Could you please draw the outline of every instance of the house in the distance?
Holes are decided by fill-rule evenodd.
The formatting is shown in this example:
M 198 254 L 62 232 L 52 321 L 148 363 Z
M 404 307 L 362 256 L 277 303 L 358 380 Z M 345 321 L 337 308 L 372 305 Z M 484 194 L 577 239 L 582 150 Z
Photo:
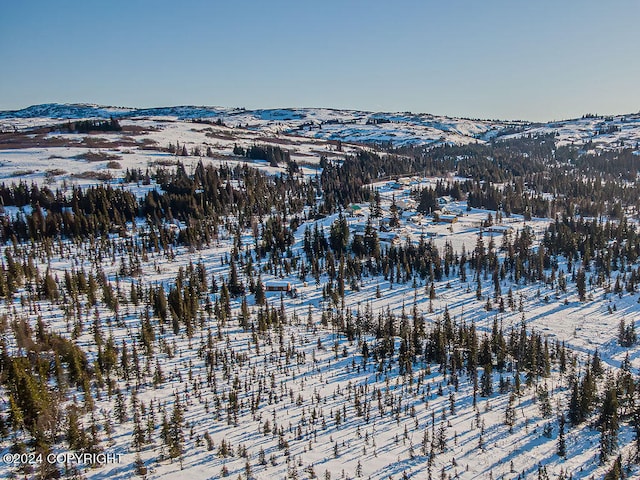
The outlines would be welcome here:
M 286 294 L 294 298 L 297 294 L 297 289 L 293 287 L 289 282 L 283 282 L 274 281 L 265 283 L 265 292 L 281 292 Z
M 455 215 L 440 215 L 437 217 L 439 222 L 453 224 L 458 222 L 458 217 Z

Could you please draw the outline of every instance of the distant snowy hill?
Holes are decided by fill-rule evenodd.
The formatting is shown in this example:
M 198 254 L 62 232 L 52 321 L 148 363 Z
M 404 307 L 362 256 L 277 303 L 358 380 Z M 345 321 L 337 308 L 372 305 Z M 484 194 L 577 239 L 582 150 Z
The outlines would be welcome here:
M 137 109 L 83 104 L 44 104 L 29 107 L 21 110 L 0 112 L 0 121 L 4 125 L 26 126 L 38 123 L 37 119 L 124 118 L 157 118 L 183 120 L 205 119 L 218 120 L 231 127 L 243 127 L 267 133 L 284 133 L 319 139 L 358 143 L 404 145 L 426 145 L 448 143 L 460 145 L 477 142 L 485 142 L 495 138 L 533 134 L 556 134 L 558 145 L 575 144 L 604 149 L 634 146 L 640 141 L 640 113 L 607 117 L 595 116 L 542 124 L 522 121 L 481 120 L 449 117 L 426 114 L 373 112 L 319 108 L 294 108 L 247 110 L 243 108 L 232 108 L 197 106 L 180 106 Z

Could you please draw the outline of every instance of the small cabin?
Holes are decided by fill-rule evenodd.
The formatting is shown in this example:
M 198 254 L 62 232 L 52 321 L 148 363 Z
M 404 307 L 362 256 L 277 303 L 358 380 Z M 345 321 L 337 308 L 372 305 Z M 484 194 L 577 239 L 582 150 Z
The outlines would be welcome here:
M 269 292 L 287 292 L 291 290 L 291 284 L 287 282 L 269 282 L 265 284 L 265 290 Z
M 416 208 L 416 204 L 415 200 L 411 199 L 401 199 L 396 202 L 396 205 L 399 209 L 404 210 L 414 209 Z
M 265 292 L 282 292 L 294 298 L 297 294 L 297 289 L 293 287 L 289 282 L 267 282 L 265 285 Z
M 486 227 L 484 231 L 488 233 L 501 233 L 499 234 L 510 233 L 508 234 L 514 233 L 514 228 L 510 226 L 496 225 L 491 225 L 493 226 Z
M 349 207 L 349 212 L 351 216 L 364 216 L 364 211 L 363 213 L 362 207 L 356 204 L 351 204 Z
M 440 222 L 453 224 L 458 222 L 458 217 L 455 215 L 440 215 L 438 220 Z

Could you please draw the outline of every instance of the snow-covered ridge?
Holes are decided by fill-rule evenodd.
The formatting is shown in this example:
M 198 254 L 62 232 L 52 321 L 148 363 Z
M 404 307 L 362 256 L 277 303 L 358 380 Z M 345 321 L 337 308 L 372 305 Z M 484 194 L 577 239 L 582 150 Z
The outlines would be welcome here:
M 495 136 L 522 130 L 531 124 L 527 122 L 510 122 L 464 119 L 426 114 L 373 112 L 319 108 L 291 108 L 247 110 L 243 108 L 232 108 L 197 106 L 175 106 L 138 109 L 84 104 L 44 104 L 31 106 L 21 110 L 0 112 L 0 119 L 15 125 L 18 119 L 28 121 L 19 123 L 20 127 L 33 124 L 33 120 L 48 118 L 59 120 L 89 118 L 158 118 L 182 120 L 205 119 L 214 121 L 219 120 L 229 126 L 239 126 L 274 133 L 288 133 L 313 138 L 364 143 L 391 143 L 395 145 L 444 143 L 461 144 L 486 140 Z
M 49 119 L 112 118 L 129 119 L 135 118 L 220 121 L 231 127 L 242 127 L 269 133 L 287 133 L 310 138 L 361 143 L 390 143 L 394 146 L 415 145 L 434 145 L 446 143 L 461 145 L 478 142 L 482 143 L 500 137 L 520 136 L 526 134 L 555 134 L 558 145 L 591 145 L 598 150 L 630 146 L 635 147 L 640 141 L 640 113 L 614 116 L 593 116 L 547 123 L 535 123 L 524 121 L 513 121 L 470 119 L 404 112 L 399 113 L 374 112 L 320 108 L 290 108 L 249 110 L 242 108 L 234 108 L 207 106 L 180 106 L 145 108 L 141 109 L 83 104 L 44 104 L 13 111 L 0 111 L 0 121 L 7 125 L 23 127 L 27 125 L 42 124 L 36 120 Z

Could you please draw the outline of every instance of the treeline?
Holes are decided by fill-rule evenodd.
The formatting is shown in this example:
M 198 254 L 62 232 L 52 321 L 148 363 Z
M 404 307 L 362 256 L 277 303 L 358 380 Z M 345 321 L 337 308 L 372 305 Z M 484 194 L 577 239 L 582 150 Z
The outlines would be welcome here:
M 299 214 L 305 205 L 315 202 L 315 186 L 291 176 L 268 176 L 244 165 L 234 167 L 224 166 L 217 168 L 199 163 L 192 175 L 188 175 L 183 165 L 179 163 L 175 170 L 158 169 L 152 175 L 137 170 L 129 171 L 128 179 L 132 181 L 149 181 L 152 177 L 161 188 L 149 191 L 145 197 L 139 199 L 124 186 L 99 185 L 84 189 L 72 186 L 71 191 L 54 190 L 24 183 L 0 186 L 0 198 L 4 206 L 33 207 L 15 215 L 4 215 L 0 220 L 0 238 L 5 241 L 13 238 L 19 241 L 34 240 L 38 241 L 47 238 L 83 238 L 127 231 L 127 225 L 145 219 L 157 228 L 167 223 L 178 222 L 184 224 L 177 241 L 187 245 L 201 246 L 210 242 L 217 234 L 218 228 L 233 215 L 243 229 L 257 224 L 274 211 L 283 212 L 286 217 Z
M 112 118 L 108 120 L 80 120 L 72 122 L 69 122 L 65 125 L 68 132 L 73 133 L 107 132 L 116 132 L 123 131 L 118 119 Z
M 234 155 L 242 156 L 243 157 L 254 160 L 265 160 L 273 167 L 277 167 L 283 164 L 291 165 L 292 163 L 289 151 L 276 146 L 266 145 L 253 145 L 245 149 L 241 146 L 235 144 L 233 150 Z M 293 161 L 296 171 L 297 169 L 297 164 Z
M 24 207 L 27 203 L 33 207 L 30 212 L 19 213 L 14 217 L 6 215 L 0 218 L 0 238 L 4 242 L 11 240 L 24 241 L 31 240 L 38 241 L 48 238 L 85 238 L 91 236 L 96 237 L 123 230 L 128 222 L 134 222 L 139 212 L 138 200 L 130 191 L 105 185 L 82 189 L 74 186 L 68 196 L 59 191 L 53 192 L 46 187 L 41 189 L 34 185 L 30 187 L 23 183 L 18 186 L 0 186 L 0 194 L 6 206 L 15 206 Z
M 594 154 L 582 152 L 571 146 L 556 147 L 553 134 L 492 141 L 487 144 L 470 144 L 462 146 L 443 145 L 436 147 L 404 147 L 391 150 L 389 154 L 383 155 L 362 151 L 339 164 L 323 160 L 322 186 L 324 191 L 324 211 L 331 213 L 351 203 L 370 201 L 373 193 L 365 186 L 370 182 L 390 179 L 404 175 L 447 176 L 452 172 L 469 180 L 452 182 L 451 186 L 468 198 L 469 206 L 503 211 L 507 214 L 521 214 L 527 217 L 553 217 L 557 214 L 592 216 L 608 215 L 620 219 L 626 206 L 640 209 L 640 191 L 634 182 L 640 171 L 631 148 Z
M 324 195 L 322 211 L 326 213 L 333 213 L 340 207 L 345 207 L 349 204 L 372 200 L 372 193 L 366 185 L 372 182 L 415 171 L 414 161 L 406 157 L 382 156 L 367 150 L 361 150 L 354 156 L 349 156 L 341 163 L 332 162 L 323 157 L 320 162 L 320 167 L 322 168 L 321 183 Z

